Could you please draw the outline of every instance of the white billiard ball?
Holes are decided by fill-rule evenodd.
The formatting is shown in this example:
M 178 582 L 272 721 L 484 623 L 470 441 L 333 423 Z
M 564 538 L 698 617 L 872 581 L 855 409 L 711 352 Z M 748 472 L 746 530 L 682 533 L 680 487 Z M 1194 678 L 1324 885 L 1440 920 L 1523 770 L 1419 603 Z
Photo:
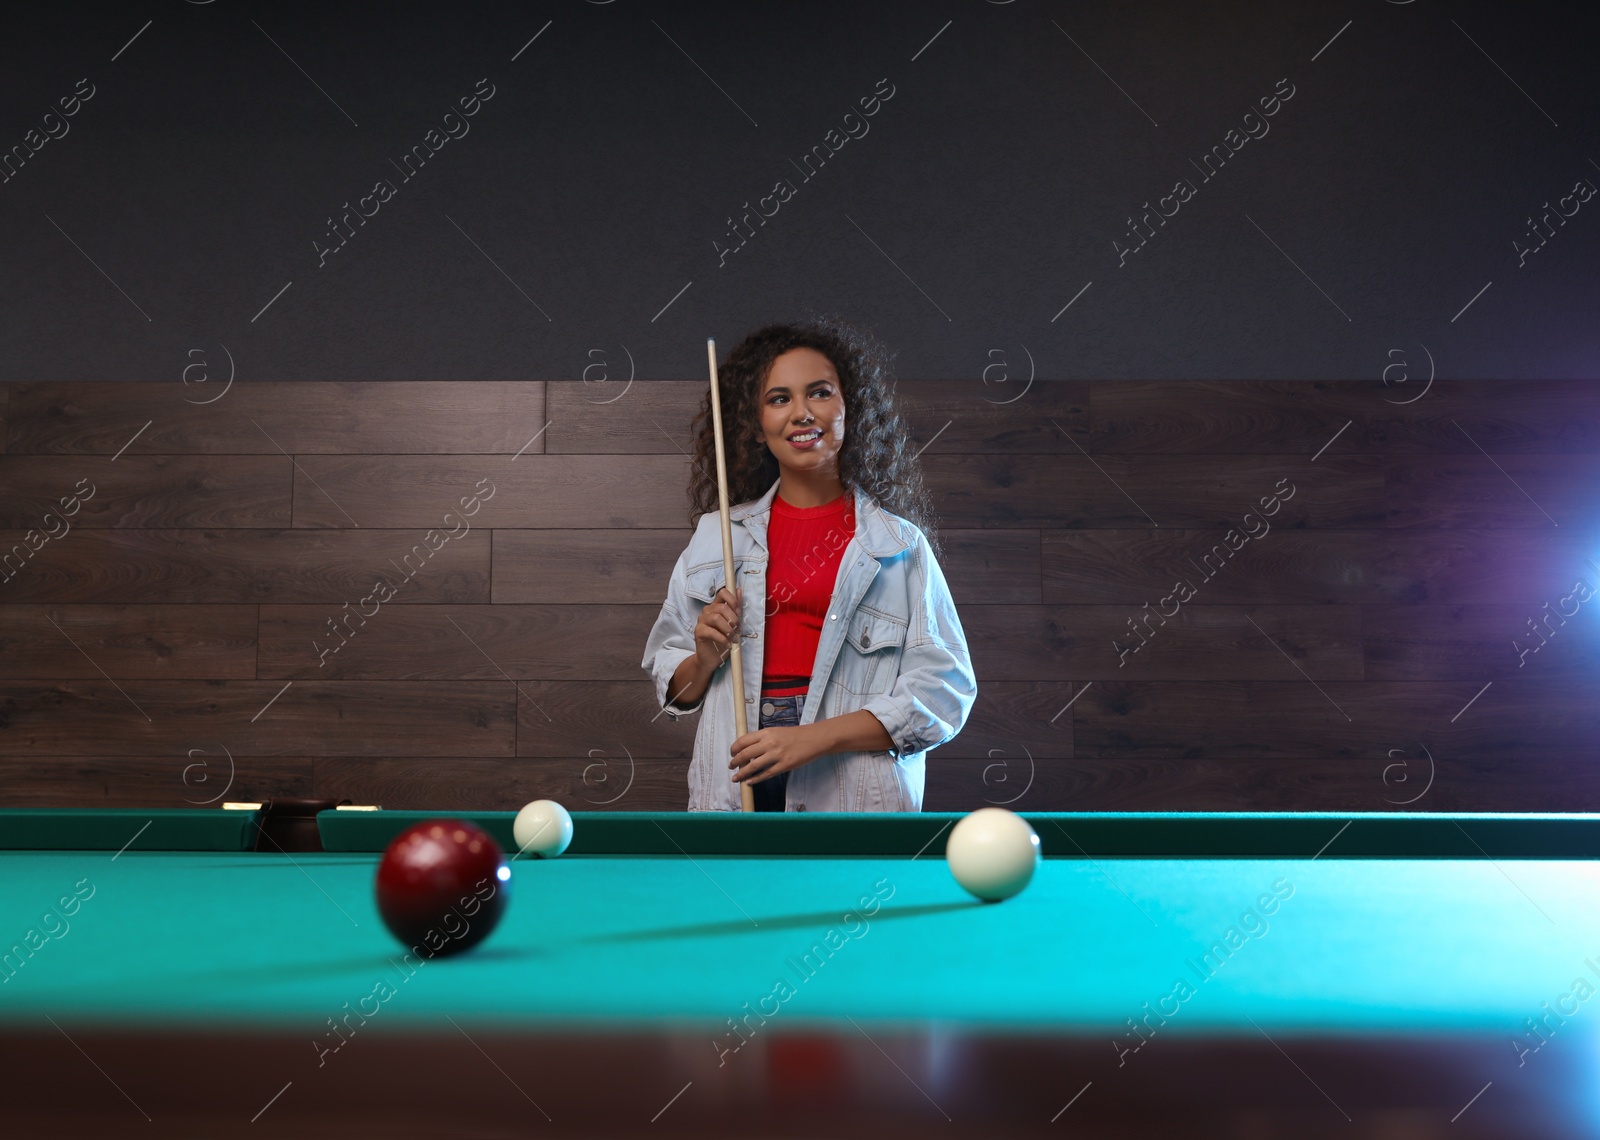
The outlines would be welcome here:
M 513 835 L 520 854 L 551 858 L 559 856 L 568 848 L 573 835 L 573 821 L 565 808 L 552 800 L 536 800 L 523 807 L 516 816 L 513 825 Z
M 1017 814 L 999 807 L 986 807 L 967 814 L 951 829 L 946 848 L 947 863 L 954 878 L 968 892 L 985 901 L 1000 901 L 1016 895 L 1028 885 L 1040 861 L 1040 840 L 1033 828 Z

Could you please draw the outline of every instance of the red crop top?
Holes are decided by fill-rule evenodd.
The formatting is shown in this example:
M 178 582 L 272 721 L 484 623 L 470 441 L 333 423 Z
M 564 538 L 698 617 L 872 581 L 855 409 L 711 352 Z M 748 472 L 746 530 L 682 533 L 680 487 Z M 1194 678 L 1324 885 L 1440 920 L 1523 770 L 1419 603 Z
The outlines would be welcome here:
M 766 644 L 763 660 L 763 696 L 804 695 L 808 690 L 822 628 L 834 590 L 844 549 L 855 532 L 854 494 L 849 491 L 821 506 L 802 508 L 787 504 L 777 493 L 773 497 L 768 531 L 769 563 L 767 578 Z

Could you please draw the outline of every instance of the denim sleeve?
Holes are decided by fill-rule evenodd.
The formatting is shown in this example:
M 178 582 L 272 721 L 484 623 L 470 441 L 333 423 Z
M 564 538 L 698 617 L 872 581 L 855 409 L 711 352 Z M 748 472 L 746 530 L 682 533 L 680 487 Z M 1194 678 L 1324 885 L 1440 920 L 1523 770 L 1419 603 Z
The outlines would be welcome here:
M 700 710 L 705 696 L 690 706 L 682 708 L 668 704 L 668 689 L 673 675 L 681 662 L 695 653 L 693 630 L 695 620 L 684 615 L 694 612 L 699 603 L 688 596 L 686 589 L 685 565 L 688 552 L 687 547 L 676 563 L 670 579 L 666 598 L 648 637 L 641 667 L 653 677 L 657 704 L 675 719 Z
M 908 591 L 912 601 L 907 639 L 902 652 L 899 675 L 890 693 L 872 697 L 862 705 L 882 723 L 893 741 L 896 758 L 928 751 L 955 737 L 965 724 L 976 698 L 976 682 L 964 633 L 943 573 L 924 535 L 919 530 Z

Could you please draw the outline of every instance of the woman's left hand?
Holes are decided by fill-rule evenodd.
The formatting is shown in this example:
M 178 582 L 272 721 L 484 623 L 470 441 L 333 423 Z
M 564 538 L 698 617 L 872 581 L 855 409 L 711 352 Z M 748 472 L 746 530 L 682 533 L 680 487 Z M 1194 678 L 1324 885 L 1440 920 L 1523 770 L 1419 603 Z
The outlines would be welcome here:
M 814 725 L 768 727 L 746 733 L 733 742 L 730 765 L 735 782 L 755 784 L 769 777 L 797 768 L 814 760 L 822 752 L 815 746 Z

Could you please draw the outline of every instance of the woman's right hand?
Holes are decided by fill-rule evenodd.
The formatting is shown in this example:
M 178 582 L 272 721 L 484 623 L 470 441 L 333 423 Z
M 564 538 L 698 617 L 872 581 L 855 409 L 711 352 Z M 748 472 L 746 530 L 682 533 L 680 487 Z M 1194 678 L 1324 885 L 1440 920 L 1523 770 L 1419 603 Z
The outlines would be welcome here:
M 713 671 L 726 659 L 739 626 L 739 618 L 742 601 L 742 588 L 736 594 L 723 587 L 718 592 L 716 598 L 702 609 L 694 630 L 697 657 L 706 668 Z

